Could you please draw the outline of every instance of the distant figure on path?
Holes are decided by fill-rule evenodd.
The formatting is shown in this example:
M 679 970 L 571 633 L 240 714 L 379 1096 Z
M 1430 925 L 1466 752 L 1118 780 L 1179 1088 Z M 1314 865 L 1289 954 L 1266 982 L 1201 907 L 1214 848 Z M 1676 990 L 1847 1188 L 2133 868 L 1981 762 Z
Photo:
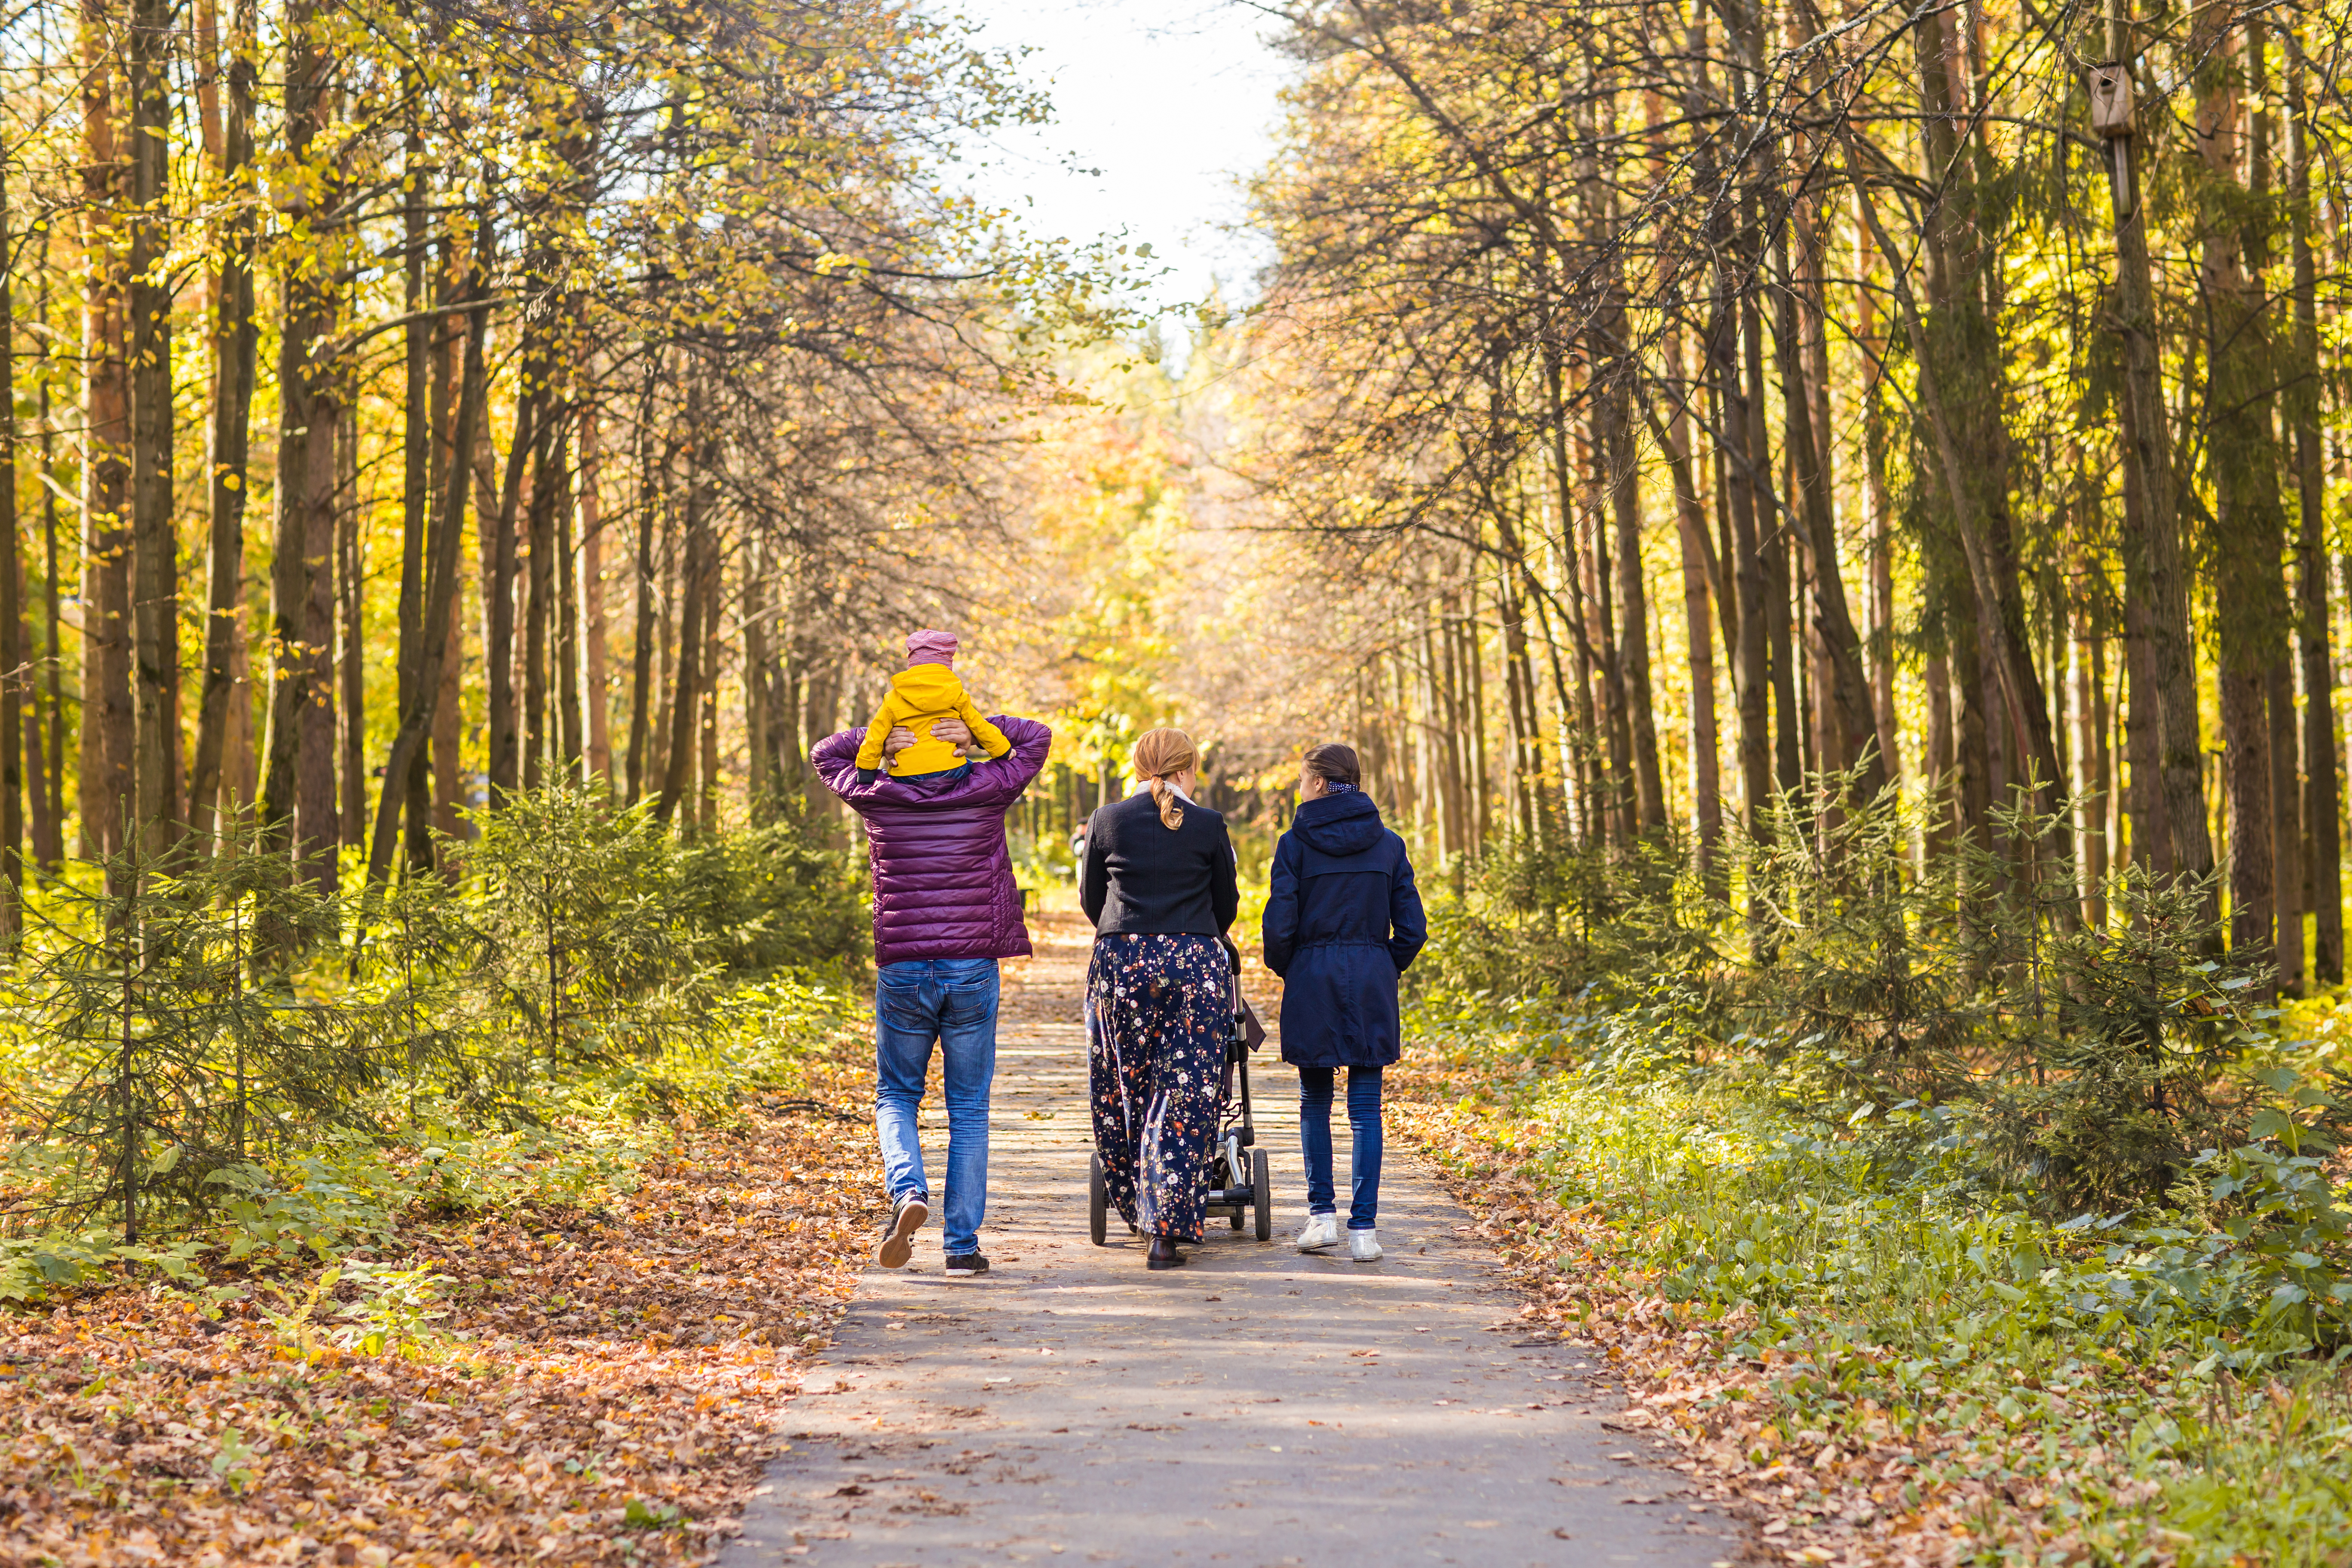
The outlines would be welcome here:
M 1424 916 L 1403 840 L 1383 825 L 1375 804 L 1361 790 L 1358 753 L 1345 745 L 1325 744 L 1304 753 L 1297 815 L 1276 846 L 1262 929 L 1265 962 L 1285 983 L 1281 1009 L 1282 1057 L 1300 1069 L 1300 1136 L 1308 1187 L 1308 1221 L 1296 1241 L 1302 1252 L 1319 1251 L 1339 1244 L 1330 1120 L 1336 1068 L 1349 1068 L 1348 1105 L 1353 1140 L 1352 1201 L 1347 1232 L 1351 1258 L 1366 1263 L 1382 1256 L 1375 1227 L 1382 1148 L 1381 1076 L 1402 1055 L 1398 980 L 1427 940 Z
M 1086 988 L 1094 1137 L 1109 1198 L 1127 1223 L 1150 1237 L 1147 1267 L 1171 1269 L 1185 1261 L 1177 1245 L 1202 1240 L 1203 1171 L 1215 1129 L 1226 1041 L 1232 1016 L 1231 967 L 1220 940 L 1239 911 L 1235 858 L 1223 816 L 1191 800 L 1198 763 L 1193 742 L 1181 731 L 1160 729 L 1145 733 L 1136 747 L 1133 768 L 1146 788 L 1098 809 L 1088 821 L 1080 880 L 1080 903 L 1097 931 Z
M 1008 753 L 928 777 L 860 776 L 860 731 L 841 731 L 817 743 L 810 760 L 828 787 L 864 819 L 869 845 L 876 949 L 877 1131 L 892 1211 L 877 1246 L 877 1263 L 896 1269 L 911 1258 L 913 1234 L 929 1217 L 930 1198 L 919 1143 L 919 1107 L 934 1043 L 940 1047 L 950 1131 L 943 1215 L 945 1266 L 950 1274 L 979 1275 L 989 1268 L 976 1234 L 985 1215 L 991 1087 L 994 1071 L 1000 960 L 1032 952 L 1006 842 L 1003 817 L 1048 757 L 1052 731 L 1033 720 L 998 717 L 992 722 L 1010 746 Z M 976 739 L 961 719 L 946 716 L 930 724 L 929 739 L 969 751 Z M 919 742 L 913 731 L 898 727 L 885 740 L 884 753 L 893 755 Z

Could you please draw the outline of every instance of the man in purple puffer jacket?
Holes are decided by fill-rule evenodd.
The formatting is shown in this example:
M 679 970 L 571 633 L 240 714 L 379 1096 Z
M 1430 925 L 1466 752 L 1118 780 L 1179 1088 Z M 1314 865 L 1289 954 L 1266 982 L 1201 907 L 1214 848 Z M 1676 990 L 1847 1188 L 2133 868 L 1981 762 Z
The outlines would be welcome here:
M 1012 743 L 1011 752 L 956 773 L 900 779 L 885 773 L 860 784 L 856 757 L 863 731 L 843 731 L 817 743 L 810 760 L 828 787 L 865 820 L 873 880 L 877 988 L 877 1129 L 893 1213 L 877 1247 L 877 1262 L 895 1269 L 909 1261 L 913 1234 L 929 1215 L 919 1141 L 919 1110 L 934 1043 L 940 1047 L 950 1130 L 943 1218 L 947 1272 L 976 1275 L 988 1268 L 976 1235 L 985 1212 L 990 1093 L 994 1066 L 1000 959 L 1031 953 L 1003 826 L 1004 816 L 1045 762 L 1053 737 L 1046 725 L 1026 719 L 997 717 L 992 721 Z M 973 739 L 959 720 L 934 723 L 932 736 L 968 748 Z M 917 738 L 901 728 L 885 744 L 891 755 Z

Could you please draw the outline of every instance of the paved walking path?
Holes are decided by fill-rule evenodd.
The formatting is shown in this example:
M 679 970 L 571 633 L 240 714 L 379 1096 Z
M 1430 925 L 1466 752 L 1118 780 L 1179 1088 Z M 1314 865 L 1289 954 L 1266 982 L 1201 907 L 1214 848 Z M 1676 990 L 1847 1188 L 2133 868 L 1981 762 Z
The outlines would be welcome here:
M 1087 1238 L 1087 1110 L 1078 998 L 1087 933 L 1074 919 L 1044 918 L 1035 960 L 1009 965 L 993 1114 L 987 1277 L 944 1278 L 936 1221 L 921 1234 L 911 1269 L 871 1275 L 787 1418 L 792 1439 L 721 1562 L 728 1568 L 800 1563 L 871 1568 L 1064 1561 L 1143 1565 L 1637 1564 L 1699 1568 L 1734 1555 L 1736 1526 L 1697 1504 L 1642 1438 L 1601 1428 L 1610 1401 L 1596 1360 L 1558 1342 L 1528 1342 L 1515 1320 L 1518 1302 L 1462 1212 L 1391 1139 L 1381 1199 L 1382 1262 L 1298 1255 L 1286 1242 L 1304 1220 L 1293 1073 L 1260 1054 L 1258 1125 L 1276 1173 L 1276 1240 L 1265 1245 L 1216 1221 L 1186 1268 L 1154 1274 L 1113 1215 L 1114 1245 L 1097 1250 Z M 928 1169 L 943 1172 L 945 1125 L 934 1097 L 925 1117 Z

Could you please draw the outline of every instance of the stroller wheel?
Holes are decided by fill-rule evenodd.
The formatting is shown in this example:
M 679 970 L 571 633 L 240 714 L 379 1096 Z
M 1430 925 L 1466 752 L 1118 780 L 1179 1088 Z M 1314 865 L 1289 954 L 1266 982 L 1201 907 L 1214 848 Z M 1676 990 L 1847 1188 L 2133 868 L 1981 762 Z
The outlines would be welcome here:
M 1244 1223 L 1244 1216 L 1240 1208 L 1236 1205 L 1230 1216 L 1230 1228 L 1237 1231 L 1243 1228 Z
M 1260 1149 L 1253 1152 L 1252 1167 L 1255 1237 L 1260 1242 L 1270 1241 L 1273 1231 L 1273 1212 L 1269 1158 L 1266 1151 Z M 1235 1226 L 1239 1226 L 1239 1217 L 1236 1214 Z
M 1090 1238 L 1097 1247 L 1106 1246 L 1108 1210 L 1107 1188 L 1099 1152 L 1094 1152 L 1090 1156 L 1089 1195 L 1089 1223 Z

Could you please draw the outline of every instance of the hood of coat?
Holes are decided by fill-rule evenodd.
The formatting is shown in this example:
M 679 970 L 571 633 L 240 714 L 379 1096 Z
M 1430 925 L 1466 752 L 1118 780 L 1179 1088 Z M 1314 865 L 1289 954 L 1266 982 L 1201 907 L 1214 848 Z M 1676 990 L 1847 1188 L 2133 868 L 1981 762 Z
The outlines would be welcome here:
M 893 675 L 890 683 L 894 690 L 919 710 L 928 712 L 941 711 L 952 709 L 964 693 L 958 677 L 950 667 L 933 663 L 925 663 L 905 668 Z
M 1359 790 L 1338 795 L 1328 795 L 1300 802 L 1292 826 L 1308 846 L 1322 853 L 1337 857 L 1358 854 L 1377 845 L 1385 830 L 1377 806 L 1369 795 Z

